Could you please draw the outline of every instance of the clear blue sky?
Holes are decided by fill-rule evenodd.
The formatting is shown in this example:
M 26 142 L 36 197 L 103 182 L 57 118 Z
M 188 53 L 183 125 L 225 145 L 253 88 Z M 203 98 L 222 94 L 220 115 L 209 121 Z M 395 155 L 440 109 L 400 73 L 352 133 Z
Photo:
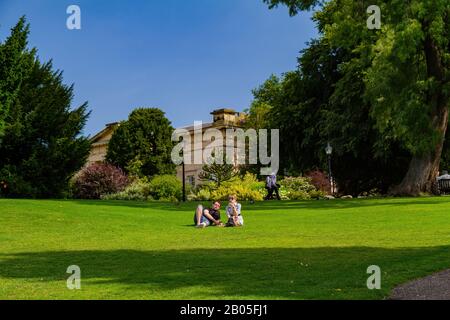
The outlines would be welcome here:
M 84 133 L 93 135 L 107 123 L 126 119 L 131 110 L 137 107 L 160 107 L 176 127 L 192 124 L 194 120 L 210 121 L 209 111 L 221 107 L 229 107 L 241 111 L 248 107 L 252 97 L 251 90 L 261 84 L 273 73 L 278 75 L 295 68 L 299 52 L 317 33 L 308 13 L 290 18 L 285 7 L 270 11 L 261 0 L 102 0 L 0 0 L 0 36 L 1 42 L 21 15 L 26 15 L 31 25 L 30 45 L 38 48 L 40 57 L 44 60 L 53 59 L 55 67 L 64 70 L 65 83 L 75 83 L 75 105 L 88 100 L 92 113 Z M 66 27 L 66 8 L 71 4 L 80 5 L 82 12 L 82 30 L 69 31 Z

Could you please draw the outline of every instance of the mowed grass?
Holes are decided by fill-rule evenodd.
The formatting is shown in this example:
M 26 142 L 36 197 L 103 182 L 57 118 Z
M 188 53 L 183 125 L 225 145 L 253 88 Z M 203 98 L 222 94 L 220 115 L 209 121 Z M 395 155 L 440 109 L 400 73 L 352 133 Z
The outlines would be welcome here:
M 196 203 L 180 204 L 86 201 L 58 201 L 0 200 L 0 299 L 384 299 L 395 285 L 450 267 L 450 198 L 437 198 L 316 201 L 296 202 L 242 203 L 246 226 L 242 228 L 209 228 L 201 230 L 192 227 L 192 218 Z M 368 290 L 366 284 L 368 276 L 367 269 L 369 265 L 379 265 L 382 271 L 382 290 Z M 70 290 L 66 288 L 67 268 L 70 264 L 81 267 L 81 290 Z

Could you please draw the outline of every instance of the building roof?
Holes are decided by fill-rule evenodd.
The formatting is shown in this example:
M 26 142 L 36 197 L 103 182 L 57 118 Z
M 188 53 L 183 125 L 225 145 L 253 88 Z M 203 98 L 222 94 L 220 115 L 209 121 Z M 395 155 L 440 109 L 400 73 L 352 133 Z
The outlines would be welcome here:
M 105 134 L 111 130 L 116 129 L 114 128 L 120 125 L 120 123 L 119 122 L 116 122 L 112 123 L 106 124 L 105 128 L 96 134 L 91 138 L 90 139 L 91 143 L 93 143 L 103 136 Z
M 112 130 L 116 129 L 116 127 L 120 125 L 120 122 L 112 122 L 114 123 L 109 123 L 105 125 L 105 128 L 93 136 L 90 140 L 92 144 L 95 144 L 99 139 Z M 238 112 L 233 109 L 229 108 L 220 108 L 222 109 L 217 109 L 211 112 L 211 115 L 225 114 L 238 115 L 238 116 L 242 114 L 243 113 Z M 217 120 L 216 122 L 202 123 L 202 129 L 206 129 L 208 128 L 215 127 Z M 189 125 L 189 126 L 182 127 L 179 129 L 184 129 L 189 131 L 193 131 L 194 130 L 194 126 L 193 125 Z M 235 123 L 239 125 L 239 122 Z
M 194 126 L 192 125 L 188 125 L 190 126 L 187 126 L 179 128 L 179 129 L 183 129 L 188 131 L 192 131 L 194 130 Z M 204 129 L 208 128 L 213 127 L 213 123 L 202 123 L 202 129 Z
M 220 108 L 222 109 L 218 109 L 211 112 L 211 115 L 222 114 L 235 114 L 239 112 L 237 112 L 233 109 L 229 108 Z

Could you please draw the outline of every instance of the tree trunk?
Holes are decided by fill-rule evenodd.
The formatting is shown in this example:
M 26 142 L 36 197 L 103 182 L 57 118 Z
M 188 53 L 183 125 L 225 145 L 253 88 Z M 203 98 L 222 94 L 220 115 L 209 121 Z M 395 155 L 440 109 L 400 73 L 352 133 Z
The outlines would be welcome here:
M 443 146 L 448 123 L 448 108 L 441 108 L 441 112 L 434 119 L 433 123 L 437 123 L 435 127 L 441 135 L 441 138 L 439 142 L 432 151 L 427 154 L 420 156 L 414 156 L 411 161 L 407 172 L 402 182 L 397 186 L 393 188 L 391 192 L 393 195 L 404 196 L 418 196 L 421 192 L 430 193 L 438 175 Z
M 428 102 L 432 108 L 431 121 L 432 127 L 439 133 L 440 137 L 438 142 L 430 152 L 420 156 L 414 156 L 411 161 L 407 172 L 402 182 L 391 190 L 391 193 L 395 195 L 405 195 L 416 196 L 423 192 L 428 193 L 432 192 L 432 188 L 438 174 L 442 151 L 448 124 L 448 99 L 443 92 L 443 88 L 445 81 L 445 68 L 442 63 L 441 55 L 433 39 L 429 35 L 425 40 L 424 47 L 427 66 L 428 78 L 434 78 L 438 86 L 437 90 L 428 96 Z M 425 23 L 426 29 L 429 23 Z

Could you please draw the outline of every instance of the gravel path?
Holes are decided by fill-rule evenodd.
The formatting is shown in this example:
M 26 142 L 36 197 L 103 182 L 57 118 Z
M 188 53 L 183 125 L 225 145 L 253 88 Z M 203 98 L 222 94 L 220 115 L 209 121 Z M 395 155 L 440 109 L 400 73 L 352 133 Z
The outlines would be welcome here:
M 397 287 L 393 290 L 389 299 L 394 300 L 450 300 L 450 269 L 424 278 L 406 283 Z

